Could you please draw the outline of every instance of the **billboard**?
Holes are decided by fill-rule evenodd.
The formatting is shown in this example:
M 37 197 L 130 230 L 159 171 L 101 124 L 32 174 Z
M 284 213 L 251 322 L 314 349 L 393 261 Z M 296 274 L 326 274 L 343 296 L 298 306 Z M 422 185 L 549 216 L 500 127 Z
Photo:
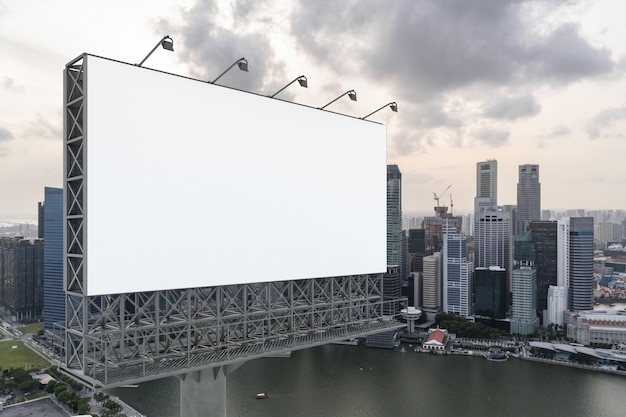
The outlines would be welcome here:
M 386 130 L 384 125 L 94 56 L 85 55 L 85 136 L 84 143 L 85 247 L 84 263 L 87 295 L 97 295 L 386 272 Z

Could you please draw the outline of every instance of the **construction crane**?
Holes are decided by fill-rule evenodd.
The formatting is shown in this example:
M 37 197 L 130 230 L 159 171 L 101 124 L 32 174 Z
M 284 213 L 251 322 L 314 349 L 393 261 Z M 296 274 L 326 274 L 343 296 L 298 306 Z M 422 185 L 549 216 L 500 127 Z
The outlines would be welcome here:
M 433 192 L 434 196 L 434 198 L 436 201 L 436 207 L 439 207 L 440 205 L 439 201 L 442 196 L 451 188 L 451 185 L 449 185 L 444 191 L 439 194 L 439 196 Z
M 452 195 L 450 192 L 450 216 L 453 216 L 453 202 Z

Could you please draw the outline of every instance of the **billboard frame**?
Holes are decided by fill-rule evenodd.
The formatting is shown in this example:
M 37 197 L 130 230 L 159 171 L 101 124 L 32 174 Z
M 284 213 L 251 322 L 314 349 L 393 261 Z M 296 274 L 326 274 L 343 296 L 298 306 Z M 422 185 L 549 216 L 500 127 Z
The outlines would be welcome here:
M 295 350 L 404 327 L 393 315 L 385 315 L 382 289 L 383 273 L 195 288 L 87 296 L 85 269 L 86 243 L 85 207 L 86 137 L 85 80 L 88 54 L 82 54 L 67 64 L 64 73 L 64 280 L 66 305 L 62 359 L 64 369 L 93 387 L 111 387 L 242 362 L 271 354 Z

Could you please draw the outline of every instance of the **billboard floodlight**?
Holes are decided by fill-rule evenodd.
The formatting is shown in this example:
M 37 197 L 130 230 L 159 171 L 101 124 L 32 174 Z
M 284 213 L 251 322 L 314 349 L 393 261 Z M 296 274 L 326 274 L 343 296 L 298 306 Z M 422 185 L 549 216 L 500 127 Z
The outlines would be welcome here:
M 296 81 L 300 84 L 301 87 L 306 88 L 308 87 L 308 83 L 307 78 L 303 75 L 301 75 L 290 82 L 282 88 L 272 95 L 270 97 L 272 98 L 278 94 Z
M 209 81 L 209 83 L 213 84 L 220 78 L 236 65 L 238 66 L 241 71 L 249 72 L 248 71 L 248 62 L 245 58 L 241 58 L 236 61 L 224 71 L 215 79 L 213 81 Z
M 173 46 L 173 39 L 169 36 L 164 36 L 154 47 L 147 55 L 139 64 L 135 64 L 138 66 L 142 66 L 142 65 L 152 54 L 158 47 L 160 45 L 165 49 L 170 51 L 174 51 Z
M 365 119 L 375 113 L 379 111 L 388 106 L 390 107 L 393 112 L 398 112 L 398 107 L 396 102 L 391 102 L 387 104 L 386 104 L 383 106 L 365 116 L 360 119 Z
M 353 101 L 357 101 L 357 96 L 355 90 L 349 90 L 322 107 L 319 109 L 323 109 L 329 105 L 336 101 L 340 98 L 346 95 L 348 95 L 351 100 Z

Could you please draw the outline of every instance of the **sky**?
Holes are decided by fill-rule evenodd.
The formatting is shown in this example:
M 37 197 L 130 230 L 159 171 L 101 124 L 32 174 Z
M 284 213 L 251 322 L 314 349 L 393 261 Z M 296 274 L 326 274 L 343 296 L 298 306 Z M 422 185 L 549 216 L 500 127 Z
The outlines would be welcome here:
M 450 187 L 440 202 L 449 204 L 451 196 L 456 214 L 472 211 L 477 161 L 498 160 L 498 204 L 515 204 L 519 164 L 539 164 L 543 209 L 626 209 L 626 24 L 626 2 L 615 0 L 524 1 L 520 0 L 279 0 L 91 1 L 0 0 L 0 220 L 19 218 L 36 219 L 37 202 L 43 200 L 44 186 L 62 187 L 62 72 L 66 64 L 84 52 L 137 64 L 165 34 L 174 40 L 174 52 L 158 49 L 143 66 L 199 79 L 212 80 L 241 56 L 249 61 L 249 73 L 231 69 L 218 83 L 259 94 L 272 94 L 299 75 L 307 75 L 308 89 L 294 84 L 279 94 L 283 99 L 319 108 L 350 89 L 357 91 L 358 102 L 343 97 L 328 109 L 359 118 L 394 100 L 399 106 L 396 114 L 387 107 L 368 118 L 387 125 L 387 163 L 398 165 L 402 173 L 403 212 L 432 212 L 434 197 Z

